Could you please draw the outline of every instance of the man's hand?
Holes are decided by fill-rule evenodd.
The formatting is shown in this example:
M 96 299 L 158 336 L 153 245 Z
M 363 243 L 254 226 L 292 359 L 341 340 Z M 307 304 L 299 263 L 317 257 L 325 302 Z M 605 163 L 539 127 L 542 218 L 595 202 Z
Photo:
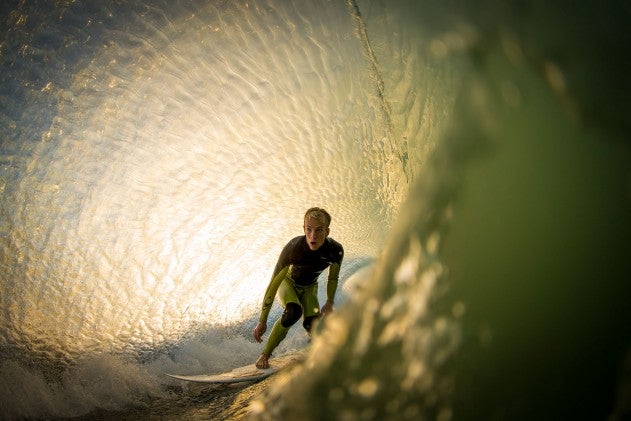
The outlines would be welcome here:
M 328 301 L 322 306 L 321 311 L 321 313 L 323 317 L 326 317 L 328 314 L 333 312 L 333 304 Z
M 259 322 L 255 328 L 253 332 L 254 339 L 259 343 L 263 342 L 262 341 L 262 336 L 266 331 L 267 327 L 266 323 L 262 322 Z

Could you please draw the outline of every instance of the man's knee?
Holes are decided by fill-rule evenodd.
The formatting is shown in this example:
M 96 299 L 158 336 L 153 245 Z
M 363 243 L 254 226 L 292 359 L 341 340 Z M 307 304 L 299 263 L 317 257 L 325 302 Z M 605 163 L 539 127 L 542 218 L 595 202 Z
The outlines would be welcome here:
M 305 317 L 303 324 L 304 329 L 308 332 L 311 332 L 311 329 L 313 325 L 314 321 L 318 319 L 318 316 L 311 316 L 309 317 Z
M 285 309 L 281 318 L 281 323 L 283 327 L 289 327 L 296 323 L 300 319 L 302 315 L 302 308 L 299 304 L 290 302 L 286 305 Z

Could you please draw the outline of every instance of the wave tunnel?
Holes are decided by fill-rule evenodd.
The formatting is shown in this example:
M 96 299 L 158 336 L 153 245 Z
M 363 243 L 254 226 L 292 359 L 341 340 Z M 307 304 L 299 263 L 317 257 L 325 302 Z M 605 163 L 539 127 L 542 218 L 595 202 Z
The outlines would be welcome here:
M 0 418 L 171 419 L 583 419 L 623 419 L 631 415 L 630 247 L 631 231 L 631 163 L 628 66 L 630 9 L 621 2 L 465 1 L 98 0 L 45 2 L 10 0 L 0 7 Z M 277 256 L 287 240 L 302 233 L 302 215 L 310 206 L 322 206 L 332 214 L 331 235 L 345 248 L 336 310 L 311 341 L 295 327 L 276 352 L 310 349 L 304 366 L 257 389 L 205 390 L 184 387 L 167 379 L 165 373 L 214 373 L 253 362 L 261 349 L 251 336 Z

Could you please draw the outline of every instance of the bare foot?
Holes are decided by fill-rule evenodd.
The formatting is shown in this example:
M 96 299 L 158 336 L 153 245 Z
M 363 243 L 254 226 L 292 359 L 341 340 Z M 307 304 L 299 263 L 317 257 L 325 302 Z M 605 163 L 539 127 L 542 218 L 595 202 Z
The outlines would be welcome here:
M 269 358 L 267 355 L 263 354 L 261 354 L 257 360 L 255 364 L 256 367 L 260 369 L 264 369 L 269 368 Z

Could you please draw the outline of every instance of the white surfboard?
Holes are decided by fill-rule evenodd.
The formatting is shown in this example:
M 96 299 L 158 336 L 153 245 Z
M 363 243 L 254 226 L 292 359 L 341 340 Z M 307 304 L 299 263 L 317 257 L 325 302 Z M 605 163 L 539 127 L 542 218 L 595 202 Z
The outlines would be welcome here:
M 237 368 L 227 372 L 215 374 L 185 375 L 167 374 L 167 376 L 180 380 L 201 383 L 206 383 L 225 384 L 254 381 L 258 381 L 266 378 L 285 367 L 290 363 L 302 360 L 306 354 L 301 352 L 300 353 L 292 354 L 276 358 L 270 358 L 270 367 L 266 369 L 259 369 L 253 364 Z

